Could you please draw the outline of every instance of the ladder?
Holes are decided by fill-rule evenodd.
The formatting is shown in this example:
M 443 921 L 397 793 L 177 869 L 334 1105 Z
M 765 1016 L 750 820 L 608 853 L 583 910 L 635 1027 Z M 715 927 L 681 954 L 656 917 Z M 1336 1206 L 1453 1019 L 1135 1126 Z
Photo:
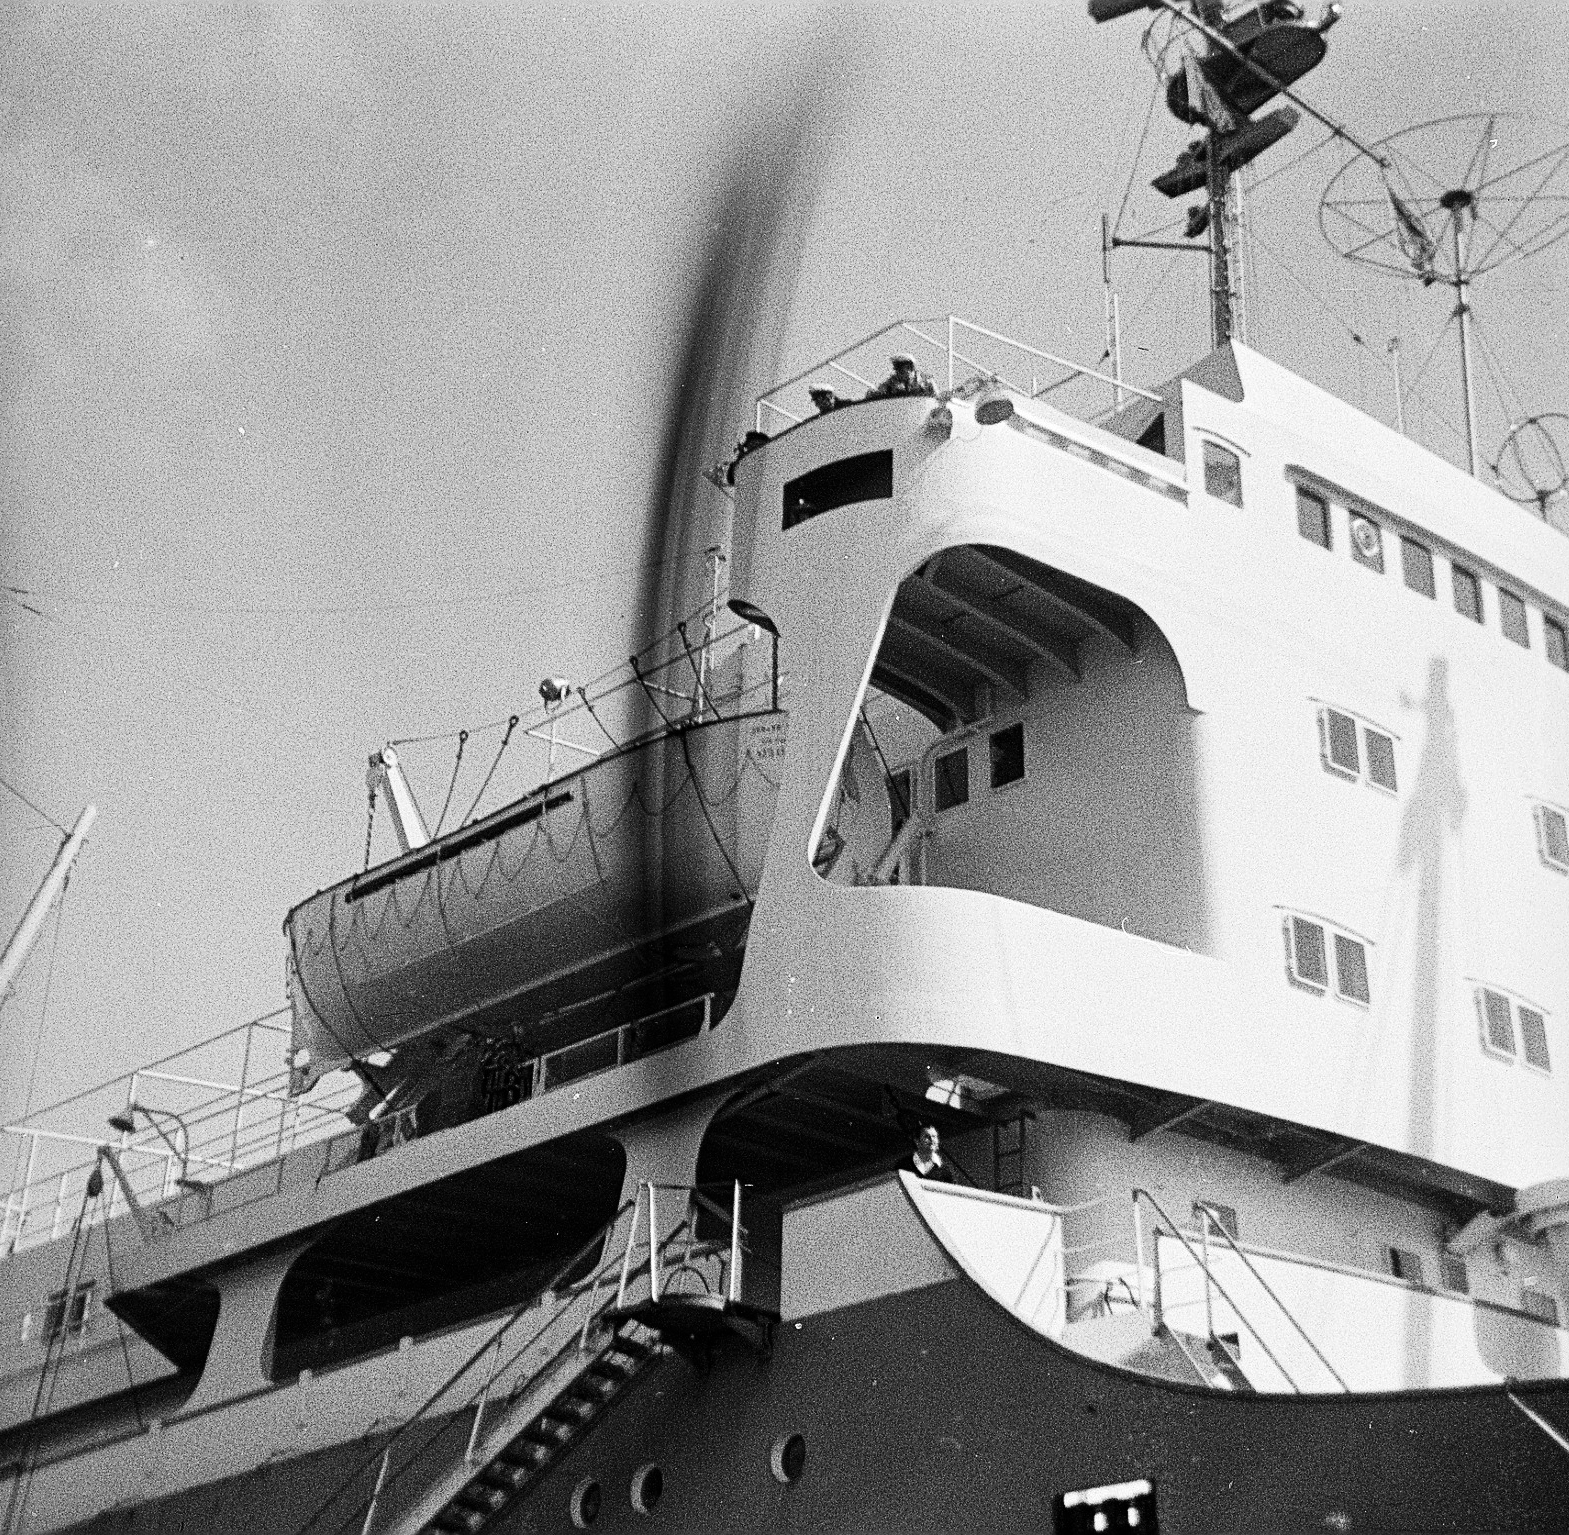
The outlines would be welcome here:
M 994 1187 L 996 1192 L 1021 1196 L 1025 1193 L 1025 1163 L 1027 1123 L 1033 1116 L 1027 1111 L 1021 1111 L 1015 1119 L 993 1123 Z

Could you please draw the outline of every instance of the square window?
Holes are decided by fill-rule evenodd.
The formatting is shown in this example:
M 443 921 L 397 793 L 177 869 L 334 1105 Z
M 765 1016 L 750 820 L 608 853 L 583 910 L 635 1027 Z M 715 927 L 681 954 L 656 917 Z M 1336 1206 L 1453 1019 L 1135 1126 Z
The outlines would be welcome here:
M 1239 507 L 1243 505 L 1240 460 L 1235 453 L 1211 441 L 1204 441 L 1202 449 L 1206 492 L 1211 496 Z
M 1391 792 L 1398 792 L 1398 787 L 1392 739 L 1384 733 L 1366 727 L 1364 731 L 1369 781 L 1377 786 Z
M 1463 1259 L 1443 1253 L 1439 1258 L 1440 1283 L 1444 1289 L 1461 1294 L 1469 1294 L 1469 1278 L 1467 1266 Z
M 1351 547 L 1353 558 L 1359 563 L 1380 573 L 1384 571 L 1384 559 L 1381 528 L 1375 521 L 1361 514 L 1353 514 L 1350 519 Z
M 1329 506 L 1321 497 L 1299 488 L 1297 494 L 1297 512 L 1299 533 L 1305 539 L 1326 549 L 1331 549 L 1331 526 Z
M 1529 637 L 1525 604 L 1519 596 L 1512 592 L 1499 588 L 1498 595 L 1501 627 L 1505 637 L 1524 648 L 1529 648 Z
M 1426 546 L 1410 539 L 1403 538 L 1401 542 L 1402 563 L 1404 580 L 1407 587 L 1429 598 L 1434 598 L 1436 594 L 1432 556 Z
M 1298 980 L 1317 989 L 1326 989 L 1328 984 L 1327 958 L 1324 929 L 1318 924 L 1293 916 L 1290 920 L 1290 957 L 1292 974 Z
M 1560 669 L 1569 670 L 1569 640 L 1562 624 L 1544 616 L 1544 646 L 1549 662 Z
M 1508 998 L 1497 992 L 1482 987 L 1478 993 L 1478 1008 L 1483 1031 L 1483 1044 L 1487 1050 L 1513 1058 L 1516 1052 L 1510 1002 Z
M 1550 1071 L 1550 1058 L 1544 1016 L 1540 1011 L 1521 1004 L 1517 1009 L 1523 1055 L 1527 1064 L 1544 1072 Z
M 1193 1205 L 1193 1215 L 1202 1228 L 1204 1213 L 1207 1209 L 1211 1229 L 1218 1228 L 1234 1240 L 1238 1239 L 1239 1227 L 1237 1212 L 1235 1208 L 1209 1200 L 1196 1200 Z
M 1018 722 L 990 735 L 990 761 L 991 787 L 996 788 L 1022 779 L 1025 771 L 1023 723 Z
M 1360 763 L 1356 722 L 1352 717 L 1331 708 L 1325 708 L 1321 713 L 1321 752 L 1325 767 L 1354 777 L 1360 774 Z
M 1544 863 L 1563 872 L 1569 872 L 1569 825 L 1564 814 L 1553 808 L 1539 805 L 1535 811 L 1538 836 L 1539 853 Z
M 1483 622 L 1483 613 L 1481 587 L 1476 574 L 1456 563 L 1452 568 L 1452 586 L 1455 609 L 1462 615 L 1479 624 Z
M 910 769 L 901 769 L 890 774 L 887 782 L 891 821 L 891 835 L 897 836 L 912 812 L 912 780 Z
M 1558 1306 L 1554 1298 L 1533 1289 L 1525 1289 L 1522 1295 L 1522 1309 L 1538 1319 L 1556 1326 L 1559 1320 Z
M 935 764 L 935 807 L 938 812 L 966 804 L 969 799 L 968 749 L 962 747 L 937 758 Z
M 1424 1283 L 1423 1265 L 1419 1256 L 1407 1250 L 1391 1247 L 1389 1251 L 1390 1272 L 1395 1278 L 1408 1282 L 1419 1284 Z
M 89 1283 L 68 1291 L 58 1291 L 49 1296 L 45 1314 L 44 1335 L 46 1342 L 63 1336 L 76 1338 L 85 1332 L 93 1285 Z
M 1365 1004 L 1370 1003 L 1370 998 L 1365 946 L 1361 943 L 1338 933 L 1334 935 L 1337 991 L 1342 997 Z

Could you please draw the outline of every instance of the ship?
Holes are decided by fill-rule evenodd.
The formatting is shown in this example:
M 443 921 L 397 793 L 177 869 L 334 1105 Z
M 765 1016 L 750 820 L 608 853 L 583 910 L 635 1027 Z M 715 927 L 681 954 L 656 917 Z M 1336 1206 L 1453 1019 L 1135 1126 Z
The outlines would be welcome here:
M 956 316 L 896 321 L 760 396 L 735 457 L 714 476 L 735 497 L 724 584 L 602 684 L 547 679 L 524 727 L 549 734 L 553 771 L 523 798 L 433 834 L 390 747 L 369 768 L 401 851 L 301 900 L 285 918 L 288 1007 L 84 1096 L 75 1162 L 44 1177 L 33 1164 L 6 1202 L 0 1497 L 9 1531 L 916 1530 L 1192 1531 L 1559 1530 L 1569 1509 L 1569 955 L 1569 526 L 1556 506 L 1534 512 L 1235 339 L 1225 267 L 1235 167 L 1274 141 L 1263 108 L 1324 55 L 1323 32 L 1282 4 L 1183 11 L 1209 42 L 1172 81 L 1171 110 L 1208 131 L 1176 180 L 1205 188 L 1217 293 L 1215 349 L 1149 390 Z M 643 704 L 642 727 L 585 745 L 615 690 Z M 1093 0 L 1098 21 L 1162 3 Z

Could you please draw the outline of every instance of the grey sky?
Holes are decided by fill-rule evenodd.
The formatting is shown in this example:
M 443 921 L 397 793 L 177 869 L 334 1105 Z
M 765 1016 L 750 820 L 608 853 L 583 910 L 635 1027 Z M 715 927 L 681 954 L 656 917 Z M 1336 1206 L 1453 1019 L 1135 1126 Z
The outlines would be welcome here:
M 66 900 L 49 982 L 52 927 L 0 1018 L 0 1115 L 21 1113 L 34 1044 L 42 1041 L 35 1105 L 277 1005 L 282 995 L 282 915 L 300 897 L 359 866 L 365 828 L 364 756 L 382 741 L 492 721 L 529 702 L 542 674 L 598 674 L 636 646 L 652 476 L 698 238 L 717 219 L 726 158 L 750 127 L 808 102 L 812 202 L 796 271 L 756 295 L 760 332 L 783 333 L 777 371 L 755 359 L 714 458 L 743 430 L 749 394 L 888 319 L 954 312 L 1092 363 L 1100 353 L 1099 216 L 1120 202 L 1153 84 L 1133 19 L 1095 29 L 1077 2 L 1003 5 L 349 8 L 7 7 L 0 17 L 0 284 L 3 288 L 0 583 L 28 591 L 0 609 L 1 774 L 67 824 L 90 798 L 102 814 Z M 1352 3 L 1308 94 L 1373 138 L 1426 118 L 1487 108 L 1555 113 L 1569 84 L 1569 25 L 1560 4 L 1403 5 Z M 1452 298 L 1345 266 L 1318 237 L 1316 202 L 1339 157 L 1326 148 L 1258 194 L 1257 345 L 1377 415 L 1393 414 L 1383 346 L 1399 333 L 1411 374 L 1435 343 Z M 1565 245 L 1478 288 L 1483 330 L 1527 408 L 1569 408 L 1557 335 L 1569 274 Z M 1202 267 L 1192 257 L 1117 259 L 1130 374 L 1152 382 L 1206 349 Z M 10 932 L 59 838 L 0 793 L 0 927 Z M 1455 457 L 1453 367 L 1446 345 L 1425 375 L 1414 428 Z M 1185 140 L 1158 109 L 1126 228 L 1170 216 L 1146 185 Z M 438 804 L 452 766 L 450 744 L 408 751 L 417 790 Z M 543 758 L 520 751 L 497 781 L 505 793 L 535 781 Z M 1320 137 L 1309 123 L 1259 166 L 1274 170 Z M 1504 414 L 1483 389 L 1484 446 L 1495 447 Z

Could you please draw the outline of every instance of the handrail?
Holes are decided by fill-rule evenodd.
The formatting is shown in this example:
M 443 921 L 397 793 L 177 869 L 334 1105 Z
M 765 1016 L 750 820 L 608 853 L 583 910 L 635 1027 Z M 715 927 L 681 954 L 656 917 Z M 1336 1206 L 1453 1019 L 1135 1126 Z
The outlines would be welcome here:
M 1195 1201 L 1195 1207 L 1205 1220 L 1206 1234 L 1211 1224 L 1275 1304 L 1344 1392 L 1351 1392 L 1349 1386 L 1248 1258 L 1219 1219 L 1213 1207 L 1205 1201 Z
M 1147 1190 L 1135 1186 L 1132 1195 L 1136 1212 L 1141 1196 L 1160 1218 L 1215 1287 L 1296 1394 L 1302 1394 L 1301 1389 L 1281 1362 L 1217 1279 L 1210 1275 L 1201 1258 L 1171 1218 Z M 1156 1259 L 1156 1287 L 1159 1294 L 1159 1259 L 1157 1250 Z M 1142 1272 L 1142 1247 L 1138 1255 L 1138 1264 Z M 1157 1319 L 1157 1327 L 1165 1325 Z

